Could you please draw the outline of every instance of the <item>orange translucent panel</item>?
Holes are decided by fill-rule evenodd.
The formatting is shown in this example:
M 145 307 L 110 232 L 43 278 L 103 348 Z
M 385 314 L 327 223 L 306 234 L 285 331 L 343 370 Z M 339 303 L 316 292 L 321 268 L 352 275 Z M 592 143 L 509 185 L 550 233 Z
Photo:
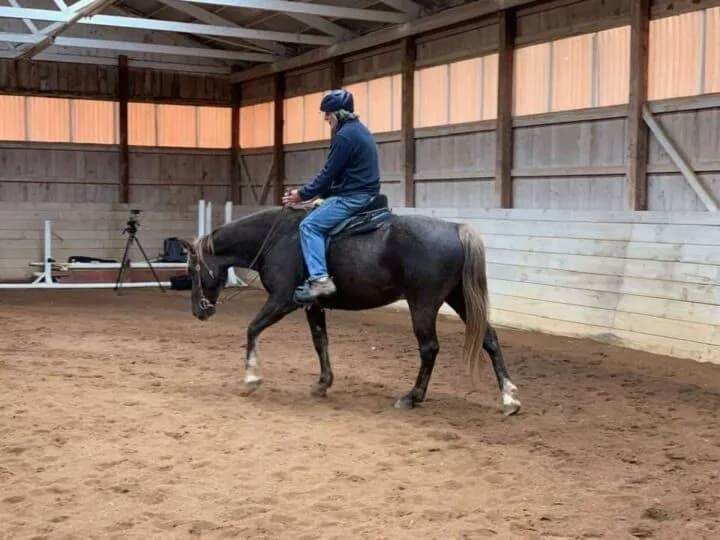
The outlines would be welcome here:
M 246 106 L 240 108 L 240 139 L 239 143 L 241 148 L 253 148 L 271 146 L 274 144 L 274 102 L 261 103 L 261 104 Z
M 255 147 L 261 147 L 272 146 L 274 143 L 274 102 L 265 102 L 254 106 L 253 140 Z
M 392 91 L 391 95 L 392 99 L 392 130 L 396 131 L 401 129 L 402 99 L 402 76 L 398 74 L 391 77 Z
M 420 82 L 419 77 L 415 76 L 413 78 L 414 85 L 413 102 L 413 115 L 414 127 L 419 127 L 420 123 Z M 414 74 L 417 75 L 417 72 Z
M 323 92 L 308 94 L 303 96 L 304 100 L 303 108 L 304 110 L 304 141 L 312 141 L 321 140 L 325 138 L 323 126 L 324 122 L 324 116 L 320 110 L 320 104 L 323 97 Z
M 648 98 L 652 100 L 698 94 L 698 74 L 699 40 L 702 18 L 702 12 L 698 11 L 651 21 L 650 25 Z
M 704 92 L 709 93 L 716 92 L 720 92 L 720 7 L 710 9 L 706 10 L 706 38 L 705 49 L 706 53 L 705 64 L 705 79 Z
M 348 85 L 344 88 L 353 94 L 354 102 L 354 111 L 360 118 L 362 122 L 367 124 L 368 120 L 368 84 L 366 80 L 362 82 Z
M 304 120 L 304 101 L 302 96 L 284 99 L 284 143 L 289 144 L 303 142 L 304 134 L 303 124 Z
M 556 111 L 590 107 L 592 103 L 592 64 L 593 34 L 582 35 L 554 41 L 552 48 L 552 110 Z
M 607 106 L 627 103 L 629 98 L 630 56 L 630 26 L 625 26 L 603 31 L 597 33 L 597 41 L 596 45 L 597 55 L 596 59 L 597 73 L 597 106 Z
M 196 147 L 197 143 L 196 118 L 196 108 L 192 106 L 176 105 L 163 105 L 157 105 L 157 122 L 158 146 L 169 147 Z
M 25 108 L 25 98 L 22 96 L 10 96 L 0 95 L 0 140 L 24 141 L 26 137 Z
M 254 106 L 244 106 L 240 108 L 240 129 L 239 138 L 240 136 L 239 144 L 241 148 L 250 148 L 254 147 L 253 135 L 254 115 Z
M 66 99 L 35 97 L 27 97 L 28 115 L 28 140 L 32 141 L 55 142 L 70 142 L 70 101 Z
M 482 58 L 472 58 L 472 59 L 451 63 L 449 67 L 450 85 L 449 97 L 450 112 L 449 123 L 459 123 L 481 120 L 482 94 Z
M 226 107 L 197 107 L 198 139 L 197 146 L 201 148 L 229 148 L 231 139 L 231 109 Z
M 128 144 L 135 146 L 157 146 L 156 133 L 156 126 L 155 105 L 146 103 L 131 103 L 128 104 Z
M 423 127 L 448 124 L 448 84 L 449 74 L 447 65 L 441 65 L 416 71 L 415 75 L 419 82 L 418 91 L 414 97 L 419 103 L 418 116 L 416 119 L 416 127 Z
M 106 101 L 82 100 L 73 100 L 71 108 L 72 114 L 72 141 L 79 143 L 112 144 L 116 143 L 116 115 L 117 103 Z
M 550 43 L 543 43 L 537 45 L 520 48 L 515 51 L 514 66 L 514 115 L 521 115 L 534 114 L 548 112 L 548 87 L 550 52 Z
M 498 54 L 492 54 L 487 56 L 483 57 L 483 78 L 482 101 L 482 119 L 484 120 L 497 118 L 498 84 Z
M 367 124 L 370 130 L 375 133 L 386 132 L 392 130 L 392 81 L 390 76 L 375 79 L 368 81 L 368 102 L 370 105 L 368 113 Z

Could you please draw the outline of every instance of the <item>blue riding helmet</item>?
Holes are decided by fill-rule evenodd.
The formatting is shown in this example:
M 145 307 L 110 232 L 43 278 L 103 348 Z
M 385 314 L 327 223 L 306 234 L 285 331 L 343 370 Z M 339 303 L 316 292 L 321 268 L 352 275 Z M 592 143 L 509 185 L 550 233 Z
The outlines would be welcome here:
M 320 105 L 320 109 L 322 112 L 329 113 L 335 112 L 341 109 L 345 110 L 349 112 L 354 112 L 354 101 L 351 93 L 343 89 L 333 90 L 325 96 L 323 98 Z

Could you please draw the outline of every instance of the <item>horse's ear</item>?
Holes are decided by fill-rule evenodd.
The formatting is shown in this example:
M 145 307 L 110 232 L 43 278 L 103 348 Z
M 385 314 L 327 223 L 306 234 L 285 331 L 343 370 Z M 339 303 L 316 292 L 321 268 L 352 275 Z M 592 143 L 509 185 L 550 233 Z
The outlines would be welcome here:
M 183 239 L 180 239 L 180 241 L 183 246 L 189 255 L 193 255 L 195 253 L 193 244 Z

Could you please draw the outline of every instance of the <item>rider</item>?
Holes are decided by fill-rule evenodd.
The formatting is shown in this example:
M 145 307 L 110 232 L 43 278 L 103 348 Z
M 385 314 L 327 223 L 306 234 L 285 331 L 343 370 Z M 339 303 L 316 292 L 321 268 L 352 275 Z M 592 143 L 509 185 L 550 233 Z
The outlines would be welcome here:
M 378 194 L 380 189 L 380 178 L 377 149 L 374 137 L 354 112 L 353 96 L 350 92 L 342 89 L 332 91 L 323 98 L 319 107 L 333 131 L 327 162 L 314 180 L 297 189 L 291 191 L 283 197 L 283 204 L 299 203 L 319 196 L 328 197 L 323 204 L 309 214 L 300 224 L 300 241 L 309 276 L 308 281 L 295 292 L 295 300 L 301 303 L 310 303 L 319 298 L 330 296 L 336 292 L 336 288 L 327 271 L 325 240 L 328 233 L 337 225 L 364 208 L 372 198 Z

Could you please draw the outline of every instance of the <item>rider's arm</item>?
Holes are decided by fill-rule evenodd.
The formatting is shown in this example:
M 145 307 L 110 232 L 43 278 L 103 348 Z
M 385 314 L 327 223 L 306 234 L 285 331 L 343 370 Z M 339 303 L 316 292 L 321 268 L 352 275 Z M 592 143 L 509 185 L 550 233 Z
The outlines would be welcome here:
M 299 189 L 299 194 L 302 200 L 306 201 L 319 195 L 323 195 L 328 192 L 334 179 L 340 175 L 345 168 L 351 154 L 351 142 L 342 134 L 336 134 L 331 143 L 327 161 L 323 168 L 313 181 L 310 182 Z

